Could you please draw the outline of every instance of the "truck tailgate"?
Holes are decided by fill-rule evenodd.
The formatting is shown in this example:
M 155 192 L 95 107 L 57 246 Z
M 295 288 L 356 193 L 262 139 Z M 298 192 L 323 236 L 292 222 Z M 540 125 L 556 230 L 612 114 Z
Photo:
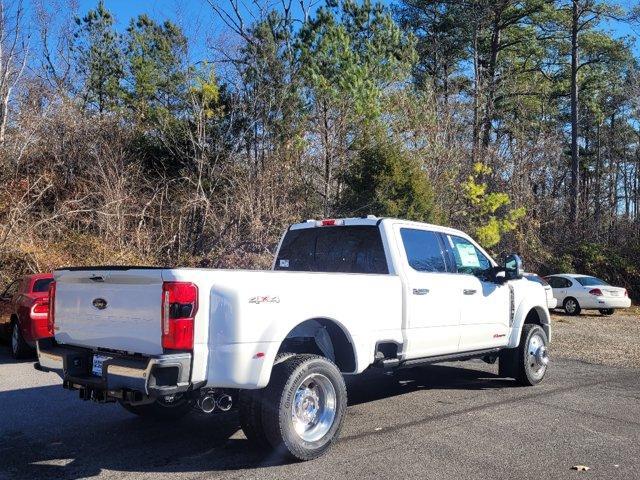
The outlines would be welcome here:
M 113 269 L 61 270 L 54 273 L 56 284 L 55 311 L 55 339 L 59 343 L 87 347 L 108 349 L 147 354 L 159 354 L 163 352 L 161 341 L 161 319 L 162 269 L 142 268 L 138 269 Z

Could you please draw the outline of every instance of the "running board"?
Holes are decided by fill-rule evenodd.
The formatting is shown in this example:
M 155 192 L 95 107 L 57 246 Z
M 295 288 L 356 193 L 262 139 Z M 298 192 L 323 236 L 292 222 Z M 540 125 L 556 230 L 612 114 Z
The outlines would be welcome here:
M 409 367 L 419 365 L 430 364 L 451 361 L 460 361 L 483 357 L 487 355 L 496 354 L 503 349 L 500 348 L 490 348 L 492 349 L 487 349 L 450 354 L 426 357 L 401 361 L 398 368 Z

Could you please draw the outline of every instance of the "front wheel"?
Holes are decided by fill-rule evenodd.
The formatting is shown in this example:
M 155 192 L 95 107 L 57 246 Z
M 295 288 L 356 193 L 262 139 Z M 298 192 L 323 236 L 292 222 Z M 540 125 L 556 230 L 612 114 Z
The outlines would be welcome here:
M 548 341 L 546 333 L 539 325 L 533 324 L 525 324 L 523 327 L 519 347 L 505 350 L 500 355 L 499 372 L 499 376 L 512 377 L 521 385 L 526 386 L 532 386 L 536 385 L 542 381 L 546 373 L 549 361 L 548 350 Z
M 150 418 L 156 420 L 176 420 L 186 415 L 192 410 L 193 402 L 182 397 L 178 398 L 177 397 L 171 402 L 158 398 L 153 403 L 137 405 L 133 405 L 121 401 L 120 403 L 123 408 L 133 414 L 146 418 Z
M 615 310 L 613 308 L 610 308 L 606 309 L 599 309 L 599 311 L 602 315 L 609 316 L 614 314 Z
M 343 377 L 336 365 L 327 359 L 316 355 L 304 354 L 288 356 L 274 365 L 269 384 L 265 389 L 262 404 L 262 424 L 266 440 L 277 451 L 289 457 L 300 460 L 310 460 L 318 457 L 327 451 L 338 436 L 346 412 L 347 402 L 347 392 Z

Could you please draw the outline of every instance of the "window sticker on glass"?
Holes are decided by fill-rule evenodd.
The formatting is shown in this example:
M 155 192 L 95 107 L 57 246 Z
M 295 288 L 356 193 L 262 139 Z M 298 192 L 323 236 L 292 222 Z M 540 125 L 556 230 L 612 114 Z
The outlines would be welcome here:
M 477 255 L 475 248 L 472 244 L 464 243 L 456 243 L 455 246 L 458 252 L 462 266 L 465 267 L 480 267 L 480 262 Z
M 279 266 L 282 268 L 289 268 L 289 260 L 287 259 L 280 259 L 279 262 Z

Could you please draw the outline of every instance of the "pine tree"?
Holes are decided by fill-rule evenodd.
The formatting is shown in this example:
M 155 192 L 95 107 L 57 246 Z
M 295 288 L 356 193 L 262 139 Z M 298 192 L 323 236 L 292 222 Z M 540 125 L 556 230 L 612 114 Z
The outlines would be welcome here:
M 96 8 L 88 11 L 83 18 L 76 17 L 77 30 L 74 35 L 74 47 L 81 84 L 79 88 L 84 105 L 95 109 L 102 114 L 117 107 L 121 101 L 123 92 L 121 82 L 124 76 L 124 69 L 121 37 L 114 28 L 114 18 L 104 5 L 104 1 L 100 0 Z

